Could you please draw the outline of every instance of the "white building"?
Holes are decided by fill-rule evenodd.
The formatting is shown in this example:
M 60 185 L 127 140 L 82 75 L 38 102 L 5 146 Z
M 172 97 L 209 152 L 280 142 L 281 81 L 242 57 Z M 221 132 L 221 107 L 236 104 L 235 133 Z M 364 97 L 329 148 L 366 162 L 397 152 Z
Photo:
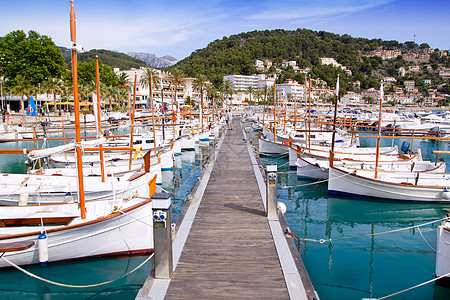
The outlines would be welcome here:
M 294 70 L 299 70 L 299 66 L 298 68 L 297 63 L 296 61 L 288 61 L 286 62 L 282 62 L 282 67 L 287 67 L 291 66 Z
M 158 74 L 160 83 L 152 87 L 153 93 L 153 100 L 158 103 L 161 103 L 163 99 L 165 103 L 171 103 L 172 95 L 175 96 L 175 86 L 170 87 L 171 82 L 170 73 L 159 70 L 155 70 Z M 130 83 L 132 91 L 133 89 L 135 74 L 137 75 L 136 94 L 136 104 L 141 106 L 148 104 L 149 92 L 149 87 L 144 87 L 140 84 L 141 78 L 144 74 L 146 68 L 143 68 L 127 70 L 121 70 L 115 67 L 114 72 L 118 75 L 124 73 L 128 75 L 128 79 Z M 195 79 L 193 78 L 183 78 L 183 84 L 178 85 L 176 93 L 178 104 L 183 104 L 187 96 L 191 96 L 192 99 L 199 97 L 197 92 L 193 90 L 192 83 Z
M 267 85 L 272 87 L 275 80 L 275 75 L 271 75 L 267 76 L 264 74 L 255 74 L 253 75 L 228 75 L 223 77 L 223 83 L 227 80 L 231 81 L 232 88 L 236 91 L 246 91 L 250 86 L 256 89 L 260 89 Z
M 258 79 L 257 87 L 258 89 L 262 89 L 266 86 L 271 87 L 273 86 L 276 79 L 276 76 L 273 74 L 266 75 L 264 74 L 259 74 L 257 75 Z
M 286 83 L 276 85 L 276 90 L 280 92 L 280 96 L 284 97 L 284 98 L 290 95 L 293 102 L 296 98 L 297 100 L 304 99 L 305 95 L 305 86 L 298 83 L 297 81 L 293 80 L 289 80 L 285 82 Z
M 358 105 L 362 103 L 362 97 L 360 94 L 352 92 L 348 92 L 347 94 L 343 95 L 340 99 L 343 105 Z
M 258 79 L 257 75 L 228 75 L 223 77 L 223 81 L 224 83 L 227 79 L 231 82 L 232 88 L 236 91 L 246 91 L 250 86 L 254 88 L 255 90 L 258 86 Z

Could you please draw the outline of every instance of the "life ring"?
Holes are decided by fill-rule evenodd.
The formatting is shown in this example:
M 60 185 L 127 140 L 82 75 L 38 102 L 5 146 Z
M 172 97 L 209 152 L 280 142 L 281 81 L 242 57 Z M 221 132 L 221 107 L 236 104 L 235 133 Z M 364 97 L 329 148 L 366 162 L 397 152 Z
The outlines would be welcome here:
M 282 142 L 283 145 L 289 145 L 289 143 L 287 142 Z
M 28 108 L 28 112 L 31 113 L 33 113 L 34 110 L 33 107 L 29 106 Z

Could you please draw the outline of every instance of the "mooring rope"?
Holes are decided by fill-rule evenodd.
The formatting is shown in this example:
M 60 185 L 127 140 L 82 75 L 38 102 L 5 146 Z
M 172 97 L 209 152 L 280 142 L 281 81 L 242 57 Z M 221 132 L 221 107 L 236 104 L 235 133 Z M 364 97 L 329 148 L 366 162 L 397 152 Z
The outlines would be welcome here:
M 416 288 L 427 284 L 438 280 L 448 276 L 450 275 L 450 273 L 448 273 L 433 279 L 414 286 L 403 290 L 386 296 L 379 298 L 375 299 L 377 300 L 381 300 L 386 299 L 388 298 L 402 293 Z
M 421 227 L 432 224 L 438 222 L 450 219 L 450 217 L 446 217 L 444 218 L 432 221 L 417 225 L 387 231 L 377 233 L 373 233 L 359 236 L 333 239 L 329 238 L 330 239 L 316 239 L 300 238 L 300 240 L 313 242 L 317 242 L 321 244 L 325 243 L 326 242 L 331 242 L 347 240 L 365 237 L 375 236 L 379 235 L 386 234 L 403 231 L 407 230 Z
M 299 185 L 291 186 L 280 185 L 283 189 L 292 188 L 302 187 L 305 186 L 318 184 L 330 181 L 336 179 L 351 175 L 352 175 L 357 171 L 354 171 L 354 172 L 337 176 L 332 179 L 328 179 L 320 180 L 313 182 Z
M 153 225 L 141 220 L 142 219 L 139 219 L 128 214 L 129 213 L 123 212 L 123 211 L 119 209 L 119 210 L 116 211 L 119 212 L 124 215 L 136 221 L 143 223 L 143 224 L 148 226 L 153 227 Z
M 55 285 L 64 287 L 75 288 L 88 288 L 100 286 L 108 284 L 114 282 L 123 278 L 133 273 L 140 268 L 151 259 L 154 255 L 154 253 L 151 255 L 139 265 L 132 270 L 121 276 L 115 279 L 107 281 L 101 283 L 86 285 L 73 285 L 55 282 L 56 281 L 49 280 L 34 274 L 24 269 L 10 261 L 6 258 L 3 256 L 4 252 L 1 257 L 4 261 L 14 267 L 20 271 L 33 278 Z

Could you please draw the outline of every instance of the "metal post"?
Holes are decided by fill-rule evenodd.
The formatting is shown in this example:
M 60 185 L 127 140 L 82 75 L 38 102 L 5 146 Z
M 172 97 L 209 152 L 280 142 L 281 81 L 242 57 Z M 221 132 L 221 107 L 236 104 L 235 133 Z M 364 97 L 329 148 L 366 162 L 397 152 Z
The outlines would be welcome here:
M 39 101 L 38 96 L 37 94 L 36 98 L 37 102 L 37 106 L 39 106 L 39 109 L 37 109 L 38 113 L 39 116 L 39 113 L 42 108 L 42 103 Z M 41 91 L 41 83 L 38 83 L 39 95 L 40 97 Z
M 276 219 L 278 218 L 277 213 L 277 165 L 268 165 L 266 168 L 266 179 L 267 177 L 266 184 L 266 202 L 267 216 L 269 220 L 272 219 Z
M 168 193 L 156 193 L 152 196 L 153 214 L 153 221 L 155 265 L 155 279 L 170 279 L 173 273 L 172 242 L 171 219 L 171 213 L 170 209 L 171 203 L 171 195 Z
M 0 76 L 0 81 L 1 97 L 1 103 L 2 109 L 4 108 L 4 104 L 3 93 L 3 81 L 4 77 L 2 76 Z
M 209 135 L 209 139 L 210 153 L 210 161 L 209 159 L 210 164 L 214 164 L 215 158 L 215 137 L 212 133 L 212 135 Z

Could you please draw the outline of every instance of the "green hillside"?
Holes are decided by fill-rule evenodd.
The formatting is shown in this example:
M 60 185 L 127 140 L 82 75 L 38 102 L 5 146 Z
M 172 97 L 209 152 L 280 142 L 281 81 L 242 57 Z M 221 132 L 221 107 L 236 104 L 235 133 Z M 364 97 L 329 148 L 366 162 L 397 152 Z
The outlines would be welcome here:
M 300 68 L 311 68 L 311 78 L 319 78 L 326 81 L 329 86 L 334 86 L 338 73 L 340 73 L 342 92 L 355 89 L 352 82 L 360 80 L 362 89 L 373 87 L 378 87 L 381 76 L 396 76 L 396 70 L 407 63 L 400 57 L 394 60 L 384 61 L 379 57 L 367 57 L 361 54 L 381 48 L 387 50 L 398 49 L 404 51 L 420 51 L 424 48 L 429 48 L 427 44 L 418 45 L 412 42 L 400 43 L 396 41 L 385 41 L 377 39 L 354 38 L 348 35 L 339 35 L 322 31 L 318 32 L 305 29 L 291 30 L 254 31 L 235 35 L 211 42 L 206 48 L 197 50 L 174 66 L 168 68 L 169 71 L 175 67 L 181 69 L 186 75 L 194 77 L 200 74 L 206 75 L 210 81 L 219 86 L 224 75 L 237 74 L 247 75 L 259 73 L 253 65 L 256 59 L 269 59 L 276 64 L 285 61 L 294 60 Z M 331 57 L 351 71 L 352 75 L 348 75 L 341 69 L 321 65 L 320 57 Z M 301 83 L 304 81 L 304 74 L 296 73 L 288 67 L 281 74 L 279 81 L 289 78 L 295 79 Z
M 107 65 L 113 68 L 119 68 L 122 70 L 127 70 L 133 68 L 138 68 L 147 66 L 145 62 L 141 60 L 133 58 L 126 54 L 102 49 L 98 50 L 94 49 L 87 52 L 79 53 L 77 56 L 78 62 L 88 62 L 94 60 L 97 54 L 103 64 Z M 70 50 L 66 48 L 62 48 L 63 55 L 67 64 L 70 64 L 71 59 L 70 54 Z

